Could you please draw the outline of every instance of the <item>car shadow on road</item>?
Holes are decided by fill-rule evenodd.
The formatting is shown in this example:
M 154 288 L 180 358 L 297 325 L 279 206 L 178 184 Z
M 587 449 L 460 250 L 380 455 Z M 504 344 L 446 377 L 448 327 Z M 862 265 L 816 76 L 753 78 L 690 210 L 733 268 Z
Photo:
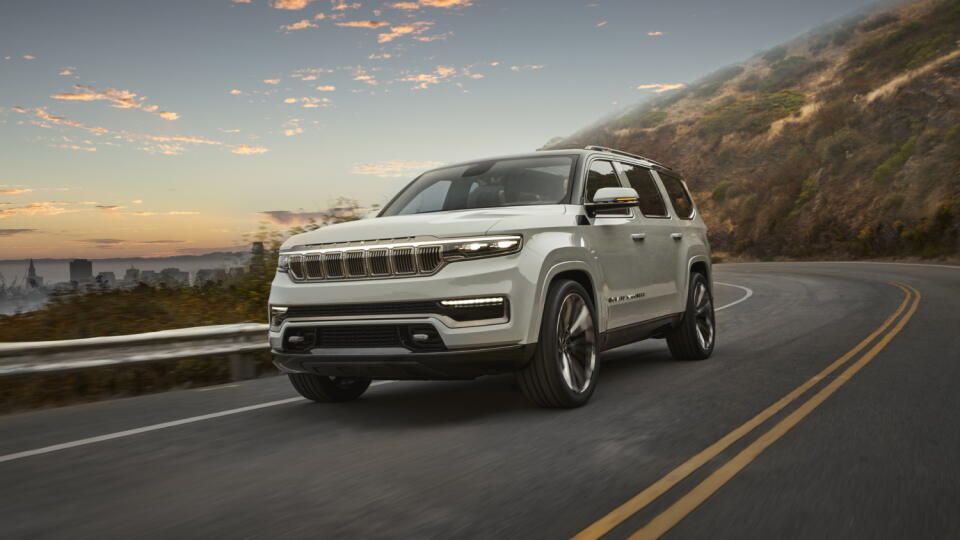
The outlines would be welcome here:
M 526 401 L 513 375 L 509 374 L 464 381 L 406 381 L 373 386 L 363 397 L 353 402 L 328 404 L 302 403 L 284 414 L 301 415 L 305 421 L 311 422 L 336 416 L 338 423 L 345 422 L 366 428 L 379 429 L 411 428 L 449 424 L 460 424 L 483 421 L 494 417 L 513 416 L 519 420 L 542 415 L 554 415 L 560 412 L 576 412 L 541 409 Z M 673 362 L 662 340 L 653 342 L 626 346 L 603 354 L 602 358 L 600 383 L 605 390 L 642 380 L 645 373 Z M 586 415 L 589 410 L 589 406 L 575 410 Z M 610 398 L 610 391 L 605 391 L 606 398 Z

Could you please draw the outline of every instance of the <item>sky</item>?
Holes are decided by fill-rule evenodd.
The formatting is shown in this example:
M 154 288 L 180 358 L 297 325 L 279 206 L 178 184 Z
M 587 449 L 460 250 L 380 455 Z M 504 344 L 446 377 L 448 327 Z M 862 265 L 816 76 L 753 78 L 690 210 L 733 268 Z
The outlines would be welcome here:
M 299 223 L 347 196 L 365 205 L 382 204 L 421 171 L 444 163 L 535 150 L 551 138 L 566 135 L 614 111 L 685 84 L 870 4 L 870 0 L 675 0 L 658 2 L 617 0 L 552 1 L 450 0 L 362 1 L 326 0 L 4 0 L 0 5 L 0 258 L 163 256 L 209 252 L 240 247 L 261 224 L 282 228 Z

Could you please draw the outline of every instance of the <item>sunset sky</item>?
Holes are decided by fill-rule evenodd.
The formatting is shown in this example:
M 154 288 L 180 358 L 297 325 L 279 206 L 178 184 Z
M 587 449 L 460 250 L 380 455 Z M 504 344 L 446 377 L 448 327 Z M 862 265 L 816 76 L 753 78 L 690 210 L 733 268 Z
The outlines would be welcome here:
M 0 6 L 0 258 L 156 256 L 213 251 L 236 246 L 264 220 L 283 227 L 328 207 L 338 196 L 354 197 L 364 204 L 382 203 L 417 172 L 445 162 L 533 150 L 555 136 L 568 134 L 615 110 L 683 84 L 871 3 L 864 0 L 626 1 L 413 0 L 409 1 L 251 0 L 80 1 L 4 0 Z

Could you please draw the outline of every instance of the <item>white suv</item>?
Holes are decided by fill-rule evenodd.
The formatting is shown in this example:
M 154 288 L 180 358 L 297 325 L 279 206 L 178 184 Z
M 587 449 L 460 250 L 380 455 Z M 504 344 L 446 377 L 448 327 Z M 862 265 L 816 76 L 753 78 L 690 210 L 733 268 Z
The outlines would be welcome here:
M 344 401 L 358 398 L 374 379 L 467 379 L 489 374 L 516 372 L 524 394 L 536 404 L 548 407 L 575 407 L 585 404 L 597 387 L 599 352 L 650 337 L 666 339 L 673 357 L 680 359 L 706 359 L 716 344 L 710 256 L 705 227 L 681 178 L 667 166 L 638 155 L 592 146 L 582 150 L 554 150 L 449 165 L 422 174 L 403 189 L 375 218 L 334 225 L 291 237 L 283 245 L 270 296 L 270 343 L 276 363 L 300 394 L 315 401 Z

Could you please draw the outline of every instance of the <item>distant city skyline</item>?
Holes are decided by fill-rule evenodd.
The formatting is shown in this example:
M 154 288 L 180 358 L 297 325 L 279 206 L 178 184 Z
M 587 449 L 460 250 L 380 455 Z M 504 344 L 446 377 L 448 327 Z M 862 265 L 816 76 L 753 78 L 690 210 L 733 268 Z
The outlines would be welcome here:
M 414 2 L 317 0 L 97 1 L 8 0 L 0 4 L 0 133 L 4 159 L 0 169 L 0 254 L 1 258 L 164 256 L 242 247 L 263 221 L 279 228 L 299 224 L 330 207 L 343 195 L 367 205 L 381 204 L 418 172 L 445 162 L 532 150 L 556 135 L 566 135 L 628 104 L 682 87 L 693 80 L 872 3 L 867 0 L 778 0 L 641 2 L 629 0 L 514 2 L 487 0 L 419 0 Z

